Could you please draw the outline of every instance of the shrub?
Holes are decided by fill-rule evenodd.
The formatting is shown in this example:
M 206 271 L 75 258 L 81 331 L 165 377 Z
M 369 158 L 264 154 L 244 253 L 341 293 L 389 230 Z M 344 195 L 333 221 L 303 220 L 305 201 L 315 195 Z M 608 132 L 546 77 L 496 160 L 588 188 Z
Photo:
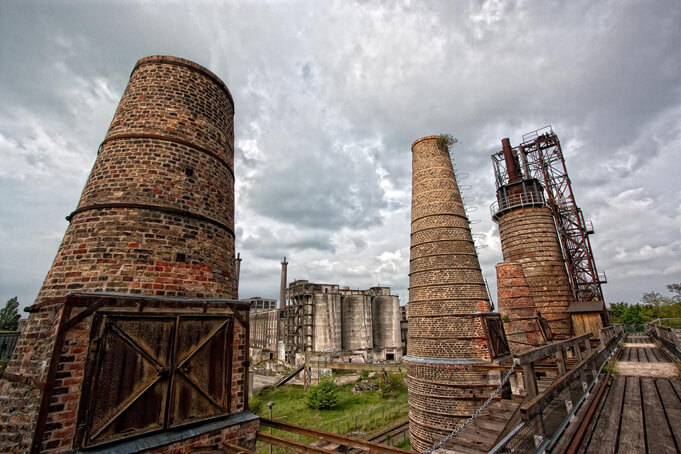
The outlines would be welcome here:
M 305 395 L 306 404 L 309 408 L 316 409 L 332 409 L 336 407 L 339 399 L 338 388 L 333 380 L 329 378 L 325 378 L 317 385 L 309 388 Z
M 437 141 L 438 145 L 439 145 L 448 149 L 452 146 L 458 142 L 458 139 L 454 137 L 450 134 L 442 134 L 438 137 Z
M 380 389 L 382 397 L 389 397 L 394 396 L 398 393 L 405 388 L 402 375 L 388 375 L 383 381 Z
M 369 371 L 365 370 L 362 370 L 360 373 L 360 380 L 367 380 L 369 377 Z

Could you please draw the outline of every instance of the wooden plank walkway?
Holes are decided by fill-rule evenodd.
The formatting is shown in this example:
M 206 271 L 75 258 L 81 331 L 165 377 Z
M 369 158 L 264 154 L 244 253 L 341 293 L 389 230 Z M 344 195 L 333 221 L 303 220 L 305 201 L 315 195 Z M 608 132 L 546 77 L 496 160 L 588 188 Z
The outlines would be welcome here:
M 674 453 L 681 452 L 681 381 L 678 376 L 668 372 L 673 364 L 653 343 L 647 335 L 629 335 L 619 360 L 615 366 L 615 371 L 620 364 L 643 363 L 639 374 L 633 375 L 637 368 L 627 368 L 627 375 L 613 375 L 612 380 L 605 392 L 587 430 L 578 452 L 603 454 L 612 453 Z

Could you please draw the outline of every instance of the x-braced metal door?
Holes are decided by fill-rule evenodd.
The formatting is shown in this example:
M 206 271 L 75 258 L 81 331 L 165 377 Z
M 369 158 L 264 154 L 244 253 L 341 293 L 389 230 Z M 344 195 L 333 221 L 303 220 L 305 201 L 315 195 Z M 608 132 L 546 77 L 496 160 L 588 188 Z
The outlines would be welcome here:
M 492 358 L 497 358 L 509 354 L 510 350 L 503 326 L 502 318 L 497 314 L 493 315 L 487 315 L 483 317 L 484 325 L 488 340 Z
M 228 414 L 230 410 L 233 318 L 229 315 L 213 316 L 113 314 L 98 314 L 93 327 L 94 337 L 90 345 L 88 367 L 81 406 L 85 411 L 79 419 L 80 446 L 87 447 L 137 435 Z

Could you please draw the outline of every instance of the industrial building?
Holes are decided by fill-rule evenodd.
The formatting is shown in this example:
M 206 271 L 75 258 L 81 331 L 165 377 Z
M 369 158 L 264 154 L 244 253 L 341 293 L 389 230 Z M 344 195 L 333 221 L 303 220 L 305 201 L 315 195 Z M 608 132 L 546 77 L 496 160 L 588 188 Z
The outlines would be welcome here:
M 399 299 L 397 295 L 391 295 L 389 287 L 375 287 L 365 290 L 356 290 L 333 284 L 319 284 L 311 283 L 306 280 L 296 280 L 290 284 L 286 291 L 287 303 L 284 308 L 285 330 L 284 338 L 285 346 L 285 361 L 289 364 L 299 364 L 304 360 L 305 354 L 313 352 L 334 354 L 365 362 L 388 361 L 398 361 L 402 358 L 399 306 Z
M 277 300 L 273 299 L 264 298 L 257 296 L 249 298 L 241 300 L 250 304 L 251 312 L 256 312 L 275 309 L 277 308 Z
M 250 348 L 254 363 L 276 358 L 288 365 L 298 365 L 305 361 L 306 354 L 322 353 L 331 360 L 361 362 L 400 361 L 403 355 L 403 325 L 398 296 L 391 294 L 389 287 L 374 287 L 364 290 L 341 287 L 336 284 L 319 284 L 297 279 L 285 289 L 285 305 L 280 309 L 252 312 L 250 317 L 251 329 Z M 283 274 L 287 264 L 284 260 L 282 266 Z

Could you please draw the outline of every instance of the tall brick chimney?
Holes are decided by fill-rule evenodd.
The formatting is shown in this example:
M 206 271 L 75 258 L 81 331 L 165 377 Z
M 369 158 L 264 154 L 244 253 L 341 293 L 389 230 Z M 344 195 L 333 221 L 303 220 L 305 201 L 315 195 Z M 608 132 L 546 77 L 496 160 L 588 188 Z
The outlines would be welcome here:
M 69 316 L 56 299 L 70 292 L 117 292 L 165 297 L 235 298 L 237 289 L 234 236 L 233 100 L 225 84 L 207 69 L 181 58 L 154 56 L 137 61 L 76 208 L 68 217 L 70 224 L 37 298 L 0 386 L 0 452 L 23 452 L 41 449 L 41 440 L 34 440 L 38 420 L 46 415 L 40 408 L 43 393 L 53 385 L 47 381 L 48 371 L 59 356 L 54 351 L 60 320 Z M 57 420 L 73 419 L 78 400 L 61 405 L 50 405 L 50 412 L 62 411 Z M 82 348 L 71 359 L 81 367 L 87 353 Z M 78 386 L 80 376 L 70 386 Z
M 422 452 L 448 434 L 475 411 L 491 391 L 488 371 L 475 366 L 488 365 L 498 352 L 493 351 L 486 328 L 486 317 L 494 315 L 500 327 L 501 321 L 497 314 L 489 314 L 489 300 L 467 218 L 447 147 L 439 142 L 439 136 L 429 136 L 416 140 L 412 146 L 412 200 L 409 305 L 408 355 L 402 359 L 406 363 L 409 380 L 410 435 L 413 449 L 417 452 Z
M 288 263 L 286 260 L 286 256 L 281 263 L 281 271 L 280 290 L 279 309 L 286 307 L 286 299 L 287 277 L 287 267 Z

